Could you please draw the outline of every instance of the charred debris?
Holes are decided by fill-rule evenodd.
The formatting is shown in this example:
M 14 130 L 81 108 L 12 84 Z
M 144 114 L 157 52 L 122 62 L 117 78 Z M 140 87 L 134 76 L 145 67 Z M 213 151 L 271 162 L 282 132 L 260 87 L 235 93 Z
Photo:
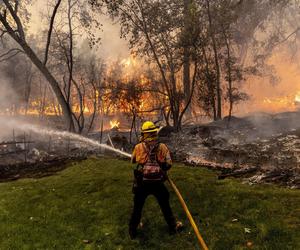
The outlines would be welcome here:
M 243 177 L 248 184 L 265 183 L 277 183 L 284 186 L 292 188 L 300 188 L 300 112 L 286 112 L 273 115 L 264 113 L 252 115 L 242 118 L 232 117 L 230 121 L 226 117 L 222 120 L 203 125 L 196 125 L 186 126 L 181 134 L 173 134 L 169 137 L 166 129 L 162 130 L 163 140 L 170 144 L 174 153 L 174 158 L 191 166 L 201 166 L 215 169 L 220 171 L 219 179 L 223 179 L 229 177 Z

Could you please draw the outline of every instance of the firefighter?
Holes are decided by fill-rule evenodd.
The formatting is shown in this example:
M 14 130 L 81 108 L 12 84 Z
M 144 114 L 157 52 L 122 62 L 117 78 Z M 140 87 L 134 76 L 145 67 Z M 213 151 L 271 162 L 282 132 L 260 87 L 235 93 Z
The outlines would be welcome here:
M 180 221 L 176 221 L 171 209 L 169 202 L 169 193 L 163 182 L 167 179 L 167 171 L 171 168 L 172 162 L 169 150 L 165 144 L 158 142 L 158 127 L 155 126 L 153 122 L 147 121 L 142 125 L 141 134 L 141 142 L 135 146 L 132 156 L 132 163 L 137 163 L 137 167 L 134 171 L 134 182 L 133 186 L 134 200 L 134 206 L 129 225 L 129 234 L 132 240 L 137 236 L 137 228 L 140 223 L 143 206 L 148 195 L 154 195 L 156 198 L 162 211 L 164 217 L 169 227 L 170 235 L 179 231 L 184 227 Z

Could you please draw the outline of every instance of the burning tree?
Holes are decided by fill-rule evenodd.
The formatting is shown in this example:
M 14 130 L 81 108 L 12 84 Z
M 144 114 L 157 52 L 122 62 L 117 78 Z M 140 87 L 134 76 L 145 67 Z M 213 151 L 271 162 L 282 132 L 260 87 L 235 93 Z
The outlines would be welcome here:
M 151 1 L 139 1 L 130 1 L 112 2 L 104 1 L 110 15 L 118 19 L 121 25 L 121 33 L 124 38 L 129 37 L 131 48 L 136 53 L 142 55 L 146 55 L 148 60 L 156 65 L 160 75 L 160 84 L 161 90 L 167 95 L 174 127 L 178 130 L 181 128 L 182 119 L 190 104 L 193 95 L 197 72 L 197 58 L 193 57 L 193 71 L 190 87 L 184 86 L 181 79 L 183 60 L 182 51 L 183 48 L 182 43 L 178 38 L 183 32 L 184 28 L 183 21 L 184 17 L 178 13 L 183 13 L 184 9 L 184 5 L 175 1 L 158 1 L 154 3 Z M 90 1 L 94 6 L 101 7 L 103 3 L 102 1 Z M 186 98 L 184 90 L 189 94 Z M 189 14 L 193 14 L 191 11 Z
M 143 115 L 160 110 L 162 107 L 157 100 L 161 99 L 159 91 L 155 85 L 155 80 L 153 77 L 151 69 L 148 69 L 146 73 L 141 65 L 137 66 L 131 66 L 130 60 L 136 60 L 135 56 L 131 56 L 128 63 L 123 60 L 119 62 L 118 61 L 112 64 L 106 73 L 105 82 L 105 86 L 103 87 L 105 90 L 103 97 L 105 98 L 105 105 L 108 109 L 108 111 L 127 116 L 131 120 L 130 133 L 130 142 L 132 142 L 132 132 L 135 132 L 136 137 L 138 137 L 138 131 L 137 124 L 143 119 Z M 129 71 L 133 71 L 130 74 Z
M 234 15 L 225 15 L 222 11 L 231 9 L 229 1 L 220 1 L 212 5 L 208 0 L 204 3 L 190 0 L 178 1 L 172 1 L 147 1 L 105 2 L 111 16 L 118 19 L 121 25 L 121 33 L 124 38 L 129 37 L 131 48 L 136 53 L 145 57 L 149 61 L 155 65 L 160 75 L 160 90 L 166 94 L 171 117 L 173 121 L 173 125 L 176 130 L 180 130 L 183 118 L 192 101 L 196 85 L 200 86 L 200 100 L 204 100 L 204 109 L 208 110 L 212 107 L 214 119 L 222 119 L 223 97 L 222 82 L 225 78 L 229 85 L 225 93 L 230 104 L 231 116 L 233 103 L 237 101 L 237 96 L 242 97 L 233 86 L 233 81 L 240 81 L 242 71 L 234 60 L 231 45 L 231 26 L 236 20 Z M 101 7 L 101 1 L 91 1 L 94 6 Z

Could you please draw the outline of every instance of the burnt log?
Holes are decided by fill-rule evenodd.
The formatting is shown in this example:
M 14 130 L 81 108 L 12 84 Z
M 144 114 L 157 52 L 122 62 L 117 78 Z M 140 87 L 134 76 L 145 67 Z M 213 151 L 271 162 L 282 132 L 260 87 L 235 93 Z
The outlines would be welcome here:
M 224 179 L 228 177 L 240 177 L 247 174 L 252 174 L 256 172 L 261 168 L 257 166 L 255 167 L 250 167 L 245 169 L 241 169 L 235 170 L 229 173 L 223 173 L 219 175 L 218 174 L 218 178 L 219 180 Z

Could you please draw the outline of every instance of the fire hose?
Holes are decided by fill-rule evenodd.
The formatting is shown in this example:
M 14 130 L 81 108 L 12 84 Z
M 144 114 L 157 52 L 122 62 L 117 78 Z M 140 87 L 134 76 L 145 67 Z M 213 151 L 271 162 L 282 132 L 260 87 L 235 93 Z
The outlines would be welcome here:
M 198 228 L 187 206 L 180 192 L 172 180 L 168 177 L 167 178 L 167 179 L 177 196 L 187 216 L 192 227 L 200 245 L 203 250 L 208 250 L 208 248 L 200 233 Z M 131 155 L 127 153 L 125 155 L 131 158 Z
M 181 194 L 176 186 L 172 180 L 168 177 L 168 181 L 175 192 L 186 214 L 189 220 L 192 227 L 197 238 L 199 243 L 203 250 L 208 250 L 208 248 L 200 233 L 198 228 L 187 206 Z

